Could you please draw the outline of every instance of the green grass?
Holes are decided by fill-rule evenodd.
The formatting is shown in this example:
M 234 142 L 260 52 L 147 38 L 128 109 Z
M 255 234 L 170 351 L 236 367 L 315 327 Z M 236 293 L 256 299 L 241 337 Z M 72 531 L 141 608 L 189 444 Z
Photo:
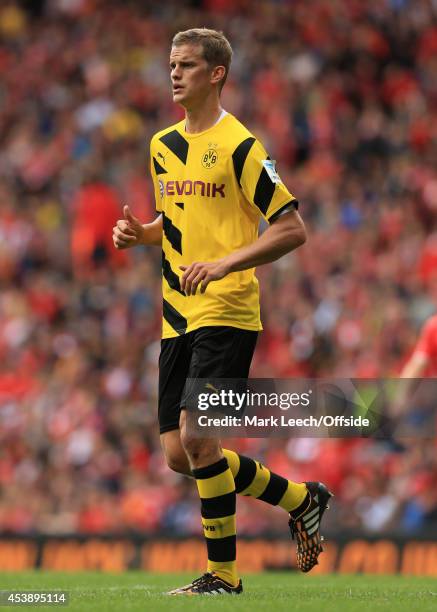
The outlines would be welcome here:
M 169 597 L 162 594 L 166 590 L 186 583 L 194 576 L 185 574 L 154 574 L 132 571 L 121 574 L 112 574 L 92 572 L 66 573 L 34 571 L 35 572 L 5 573 L 0 574 L 0 590 L 28 590 L 61 589 L 69 592 L 70 602 L 68 606 L 38 606 L 39 610 L 57 609 L 72 612 L 102 611 L 137 612 L 166 610 L 166 612 L 191 610 L 220 611 L 249 611 L 262 610 L 263 612 L 298 611 L 336 612 L 341 611 L 408 611 L 417 606 L 421 612 L 437 610 L 437 579 L 394 576 L 351 576 L 345 575 L 323 576 L 307 576 L 281 572 L 277 573 L 252 574 L 244 577 L 245 593 L 237 597 Z M 5 609 L 24 608 L 21 606 L 6 606 Z

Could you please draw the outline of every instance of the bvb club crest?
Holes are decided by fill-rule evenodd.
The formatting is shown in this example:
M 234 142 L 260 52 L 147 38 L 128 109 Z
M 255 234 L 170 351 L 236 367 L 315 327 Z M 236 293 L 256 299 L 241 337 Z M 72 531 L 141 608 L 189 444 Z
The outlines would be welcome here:
M 218 159 L 218 155 L 216 150 L 217 144 L 215 143 L 208 143 L 208 148 L 206 152 L 202 156 L 201 161 L 203 168 L 209 169 L 213 167 L 217 163 Z

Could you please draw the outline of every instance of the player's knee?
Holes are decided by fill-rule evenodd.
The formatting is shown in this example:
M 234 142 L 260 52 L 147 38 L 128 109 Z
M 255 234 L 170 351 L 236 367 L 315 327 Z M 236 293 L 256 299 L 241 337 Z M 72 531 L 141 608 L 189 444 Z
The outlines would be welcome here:
M 189 475 L 192 473 L 191 472 L 188 459 L 181 443 L 180 434 L 180 430 L 172 430 L 161 435 L 161 444 L 168 467 L 172 470 L 178 473 Z
M 181 439 L 182 445 L 187 455 L 194 464 L 200 459 L 203 459 L 208 453 L 208 446 L 205 441 L 198 438 L 194 437 L 190 434 L 185 429 L 181 431 Z
M 181 430 L 181 441 L 185 451 L 192 464 L 204 463 L 208 464 L 216 461 L 220 454 L 220 447 L 219 442 L 211 439 L 208 440 L 196 438 L 186 432 L 186 430 Z
M 187 432 L 185 426 L 181 431 L 181 442 L 185 452 L 189 455 L 196 452 L 200 447 L 200 440 L 195 438 Z
M 171 470 L 181 474 L 190 475 L 191 473 L 189 466 L 188 460 L 185 454 L 182 456 L 178 454 L 174 454 L 172 455 L 166 455 L 166 461 L 168 466 Z

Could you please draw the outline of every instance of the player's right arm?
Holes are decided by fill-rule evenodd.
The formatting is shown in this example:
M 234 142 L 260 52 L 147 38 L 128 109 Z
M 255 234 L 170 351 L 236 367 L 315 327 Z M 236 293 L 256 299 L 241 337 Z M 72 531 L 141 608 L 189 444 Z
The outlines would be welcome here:
M 429 356 L 425 353 L 416 351 L 404 366 L 400 374 L 400 378 L 407 379 L 420 377 L 429 363 Z
M 146 224 L 142 224 L 131 212 L 126 204 L 123 209 L 124 219 L 119 219 L 113 229 L 113 242 L 116 249 L 125 249 L 140 245 L 154 246 L 161 246 L 162 242 L 162 236 L 163 226 L 161 213 L 153 222 Z
M 429 341 L 429 325 L 425 324 L 415 350 L 400 372 L 399 378 L 401 379 L 398 384 L 395 399 L 391 406 L 391 414 L 394 416 L 400 416 L 408 411 L 408 403 L 414 388 L 417 383 L 417 379 L 423 375 L 430 362 L 430 357 L 427 351 L 427 345 Z
M 163 218 L 161 214 L 151 223 L 146 224 L 142 224 L 137 218 L 133 216 L 128 206 L 124 206 L 123 210 L 124 218 L 117 221 L 116 225 L 113 229 L 113 238 L 114 246 L 118 249 L 124 249 L 139 245 L 158 246 L 162 246 L 163 224 Z M 162 213 L 160 191 L 158 178 L 155 166 L 159 167 L 155 155 L 155 148 L 156 134 L 152 139 L 150 145 L 150 169 L 154 190 L 156 206 L 156 212 Z
M 422 329 L 415 348 L 412 355 L 403 368 L 400 374 L 400 378 L 407 379 L 420 377 L 425 371 L 431 360 L 437 329 L 437 317 L 434 316 L 427 320 Z

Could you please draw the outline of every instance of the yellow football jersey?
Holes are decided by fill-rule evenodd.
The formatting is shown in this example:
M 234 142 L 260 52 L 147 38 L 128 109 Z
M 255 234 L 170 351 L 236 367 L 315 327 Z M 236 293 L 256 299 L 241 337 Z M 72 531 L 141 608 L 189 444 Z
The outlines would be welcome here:
M 259 289 L 254 268 L 231 273 L 221 280 L 210 282 L 205 293 L 187 297 L 180 288 L 181 271 L 178 266 L 217 260 L 257 240 L 261 215 L 268 221 L 291 202 L 297 202 L 281 181 L 275 169 L 275 162 L 270 159 L 260 142 L 231 114 L 226 114 L 218 123 L 201 133 L 191 134 L 185 132 L 185 120 L 153 135 L 151 142 L 151 172 L 155 190 L 156 208 L 163 218 L 162 267 L 163 281 L 163 338 L 175 337 L 205 326 L 229 326 L 250 330 L 262 330 L 260 318 Z

